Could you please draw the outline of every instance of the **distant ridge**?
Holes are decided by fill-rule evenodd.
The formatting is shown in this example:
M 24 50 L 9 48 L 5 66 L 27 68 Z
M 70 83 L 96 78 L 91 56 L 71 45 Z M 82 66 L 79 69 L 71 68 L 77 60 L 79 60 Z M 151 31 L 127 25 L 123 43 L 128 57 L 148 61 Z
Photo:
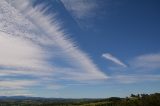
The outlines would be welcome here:
M 21 100 L 26 99 L 46 99 L 41 97 L 36 97 L 24 96 L 0 96 L 0 100 L 7 99 L 23 99 Z
M 53 98 L 55 97 L 51 98 L 43 97 L 39 97 L 25 96 L 0 96 L 0 100 L 53 100 L 60 101 L 65 100 L 69 101 L 72 100 L 70 101 L 83 100 L 93 100 L 102 99 L 106 99 L 104 98 Z

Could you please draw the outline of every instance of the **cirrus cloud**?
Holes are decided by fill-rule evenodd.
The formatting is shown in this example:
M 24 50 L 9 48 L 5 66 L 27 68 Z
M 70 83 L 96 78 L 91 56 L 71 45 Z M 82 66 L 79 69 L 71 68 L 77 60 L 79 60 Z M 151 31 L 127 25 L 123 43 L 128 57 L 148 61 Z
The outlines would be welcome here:
M 61 86 L 61 83 L 54 83 L 58 80 L 59 82 L 62 80 L 71 80 L 70 83 L 73 81 L 79 82 L 83 81 L 84 82 L 89 81 L 100 80 L 104 80 L 109 77 L 101 71 L 89 56 L 77 47 L 72 40 L 69 39 L 65 33 L 62 28 L 54 14 L 46 16 L 46 10 L 42 9 L 44 7 L 40 6 L 32 7 L 32 1 L 10 0 L 2 0 L 0 3 L 0 53 L 0 77 L 1 87 L 5 87 L 6 89 L 10 87 L 10 85 L 15 85 L 23 91 L 23 87 L 30 88 L 34 88 L 34 85 L 38 86 L 42 86 L 44 83 L 44 89 L 52 88 L 53 89 Z M 65 66 L 56 62 L 61 58 L 66 65 Z M 36 82 L 34 84 L 29 82 L 31 79 Z M 18 82 L 23 78 L 24 82 L 20 83 Z M 7 78 L 7 84 L 5 82 Z M 14 82 L 11 82 L 13 78 Z M 18 3 L 21 2 L 21 5 Z M 23 84 L 24 85 L 18 85 Z
M 111 54 L 109 53 L 106 53 L 102 54 L 102 56 L 103 57 L 108 60 L 112 61 L 114 63 L 123 67 L 127 67 L 127 65 L 125 64 L 117 58 Z

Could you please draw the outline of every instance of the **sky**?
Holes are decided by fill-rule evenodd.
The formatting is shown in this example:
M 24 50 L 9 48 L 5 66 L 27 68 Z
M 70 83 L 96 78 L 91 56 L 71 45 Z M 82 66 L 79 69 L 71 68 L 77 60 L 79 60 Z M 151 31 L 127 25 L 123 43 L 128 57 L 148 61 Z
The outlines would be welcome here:
M 132 93 L 136 94 L 141 93 L 153 93 L 160 92 L 160 29 L 160 13 L 159 0 L 1 0 L 0 3 L 0 96 L 25 96 L 44 97 L 67 98 L 94 98 L 119 97 L 124 97 L 128 96 Z

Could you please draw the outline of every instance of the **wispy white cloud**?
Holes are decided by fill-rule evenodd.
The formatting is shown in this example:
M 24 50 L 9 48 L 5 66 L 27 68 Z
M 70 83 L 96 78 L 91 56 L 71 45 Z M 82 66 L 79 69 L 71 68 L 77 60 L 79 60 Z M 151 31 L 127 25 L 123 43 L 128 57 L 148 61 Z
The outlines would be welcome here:
M 139 70 L 145 70 L 143 69 L 148 70 L 153 70 L 160 69 L 160 53 L 152 53 L 154 54 L 149 54 L 141 55 L 136 57 L 130 61 L 130 66 L 133 68 L 135 68 Z
M 70 12 L 73 17 L 79 19 L 83 19 L 88 17 L 92 17 L 95 12 L 94 12 L 98 6 L 97 5 L 96 1 L 94 0 L 61 0 L 61 1 L 66 9 L 67 10 Z
M 160 76 L 158 72 L 160 68 L 160 54 L 158 53 L 154 53 L 150 54 L 146 54 L 138 56 L 135 57 L 131 59 L 128 63 L 129 64 L 124 73 L 121 72 L 121 73 L 112 74 L 110 77 L 110 78 L 113 82 L 115 81 L 119 83 L 131 84 L 134 83 L 139 83 L 147 81 L 160 81 Z M 123 70 L 118 68 L 117 68 L 114 70 Z M 107 56 L 107 60 L 108 58 L 109 57 L 110 60 L 110 57 L 111 56 Z
M 99 6 L 98 1 L 100 0 L 61 0 L 61 2 L 64 6 L 64 7 L 66 10 L 77 24 L 80 28 L 84 29 L 85 27 L 85 29 L 88 28 L 86 29 L 93 27 L 94 23 L 94 20 L 97 15 L 98 15 L 100 14 L 96 14 L 102 12 L 98 9 L 100 9 Z
M 123 67 L 127 67 L 127 65 L 123 63 L 123 62 L 111 54 L 109 53 L 105 53 L 101 55 L 103 56 L 101 57 L 105 57 L 104 58 L 113 62 L 116 64 L 117 64 Z
M 13 36 L 3 32 L 0 32 L 0 50 L 0 66 L 11 67 L 16 67 L 36 69 L 39 70 L 43 68 L 47 68 L 48 67 L 44 67 L 48 64 L 43 61 L 45 56 L 44 55 L 44 54 L 40 47 L 37 46 L 33 44 L 33 43 L 22 38 L 16 37 Z
M 58 48 L 58 52 L 57 54 L 55 49 L 55 51 L 52 50 L 54 55 L 54 53 L 59 55 L 59 56 L 64 58 L 65 59 L 69 60 L 68 63 L 69 64 L 73 67 L 74 67 L 75 72 L 80 71 L 83 73 L 85 78 L 85 75 L 94 76 L 93 79 L 103 79 L 107 78 L 107 76 L 101 72 L 98 68 L 89 57 L 88 55 L 83 52 L 70 40 L 66 37 L 66 35 L 61 28 L 58 22 L 54 16 L 44 16 L 44 12 L 46 11 L 38 11 L 41 10 L 41 7 L 33 8 L 28 7 L 27 9 L 28 11 L 24 13 L 26 16 L 31 18 L 32 20 L 29 21 L 33 22 L 31 23 L 37 26 L 42 30 L 43 30 L 45 35 L 54 42 L 56 43 L 51 45 L 51 46 L 56 47 Z M 52 49 L 54 49 L 53 47 Z M 42 22 L 44 23 L 41 23 Z
M 34 94 L 27 90 L 13 89 L 12 90 L 10 89 L 11 90 L 5 89 L 1 89 L 0 91 L 0 95 L 3 96 L 36 96 Z
M 37 81 L 33 80 L 12 80 L 14 79 L 10 80 L 8 79 L 6 80 L 1 80 L 0 83 L 0 88 L 2 89 L 6 89 L 4 88 L 9 89 L 24 89 L 26 87 L 32 86 L 37 84 Z
M 60 85 L 52 85 L 51 82 L 55 83 L 55 80 L 58 80 L 70 78 L 69 80 L 77 81 L 100 80 L 108 79 L 107 75 L 102 72 L 90 58 L 87 54 L 82 51 L 76 46 L 72 40 L 68 39 L 62 28 L 62 27 L 56 19 L 55 15 L 47 15 L 49 16 L 44 15 L 45 11 L 41 6 L 33 8 L 31 1 L 11 0 L 2 0 L 0 3 L 0 51 L 0 68 L 1 76 L 5 77 L 16 76 L 17 80 L 13 83 L 11 80 L 5 81 L 1 81 L 1 87 L 10 88 L 10 85 L 14 85 L 18 87 L 23 89 L 23 86 L 29 85 L 27 87 L 33 86 L 33 83 L 25 81 L 18 84 L 20 77 L 25 75 L 26 78 L 34 76 L 33 80 L 38 84 L 43 82 L 47 82 L 45 86 L 46 88 L 50 86 L 54 87 L 58 87 Z M 57 58 L 62 58 L 69 66 L 58 66 L 54 64 Z M 50 78 L 50 80 L 46 80 L 45 78 Z M 57 77 L 61 75 L 61 78 Z M 21 5 L 18 4 L 21 2 Z
M 110 78 L 119 83 L 130 84 L 135 83 L 139 83 L 149 81 L 160 81 L 160 75 L 134 75 L 130 74 L 132 75 L 116 75 Z

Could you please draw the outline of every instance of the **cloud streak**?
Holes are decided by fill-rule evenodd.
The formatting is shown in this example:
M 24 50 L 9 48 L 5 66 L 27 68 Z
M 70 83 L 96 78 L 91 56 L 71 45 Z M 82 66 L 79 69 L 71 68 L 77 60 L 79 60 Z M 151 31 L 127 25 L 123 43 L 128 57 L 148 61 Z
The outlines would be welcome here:
M 153 70 L 160 69 L 160 53 L 155 53 L 151 54 L 147 54 L 138 56 L 131 60 L 130 63 L 131 67 L 136 68 L 134 69 L 145 70 L 143 69 L 148 70 Z
M 2 89 L 1 91 L 0 89 L 0 95 L 11 96 L 36 96 L 34 94 L 30 92 L 25 90 L 15 89 L 10 90 L 6 89 Z
M 125 64 L 117 58 L 111 54 L 109 53 L 106 53 L 102 54 L 102 56 L 103 57 L 108 60 L 112 61 L 114 63 L 123 67 L 127 67 L 127 65 Z
M 13 36 L 3 32 L 0 32 L 0 50 L 0 66 L 9 67 L 14 67 L 29 68 L 37 70 L 39 70 L 43 68 L 47 68 L 43 66 L 45 66 L 48 64 L 44 62 L 43 59 L 45 57 L 43 51 L 37 46 L 33 44 L 33 43 L 22 38 L 16 37 Z
M 94 23 L 94 20 L 97 15 L 99 15 L 98 13 L 102 12 L 98 10 L 100 9 L 99 6 L 99 1 L 97 0 L 60 0 L 66 10 L 77 24 L 80 28 L 84 29 L 85 27 L 85 29 L 88 28 L 86 29 L 93 27 Z
M 6 88 L 10 88 L 10 85 L 15 85 L 23 90 L 23 87 L 31 88 L 34 87 L 32 82 L 30 83 L 31 78 L 34 81 L 34 85 L 40 86 L 41 83 L 45 84 L 44 90 L 50 88 L 54 89 L 60 88 L 58 87 L 62 86 L 54 83 L 58 80 L 69 80 L 79 82 L 84 81 L 104 80 L 109 77 L 101 71 L 87 54 L 82 51 L 75 45 L 73 41 L 69 39 L 63 30 L 61 25 L 56 19 L 55 14 L 46 16 L 46 11 L 43 6 L 39 6 L 33 7 L 31 1 L 11 0 L 2 0 L 0 3 L 0 52 L 0 78 L 10 79 L 14 76 L 14 82 L 11 80 L 6 81 L 2 80 L 0 82 L 2 82 L 0 86 Z M 66 66 L 59 64 L 57 65 L 56 61 L 60 59 L 61 58 L 63 62 L 67 64 Z M 27 79 L 23 82 L 19 82 L 22 76 Z M 18 4 L 21 3 L 21 5 Z
M 116 75 L 110 78 L 116 82 L 126 84 L 139 83 L 147 81 L 159 81 L 160 79 L 160 75 L 153 75 L 155 74 L 151 75 L 136 75 L 130 74 L 132 75 Z
M 158 70 L 159 72 L 160 66 L 160 53 L 154 53 L 150 54 L 146 54 L 137 56 L 128 61 L 128 65 L 129 64 L 127 68 L 125 70 L 127 71 L 123 72 L 121 71 L 121 73 L 112 74 L 110 77 L 110 79 L 112 82 L 121 83 L 127 84 L 138 83 L 149 81 L 160 81 L 160 76 Z M 112 56 L 110 58 L 110 55 L 106 56 L 106 54 L 105 57 L 110 60 L 110 59 Z M 122 70 L 121 68 L 116 68 L 116 70 Z M 113 62 L 114 60 L 111 59 Z M 117 64 L 119 64 L 118 62 Z
M 33 80 L 1 80 L 0 83 L 1 81 L 0 86 L 0 88 L 3 89 L 22 89 L 27 87 L 32 86 L 37 84 L 37 82 Z
M 66 9 L 66 10 L 70 12 L 73 17 L 77 19 L 82 19 L 93 16 L 94 12 L 95 9 L 96 11 L 97 5 L 95 0 L 61 0 L 61 1 Z

